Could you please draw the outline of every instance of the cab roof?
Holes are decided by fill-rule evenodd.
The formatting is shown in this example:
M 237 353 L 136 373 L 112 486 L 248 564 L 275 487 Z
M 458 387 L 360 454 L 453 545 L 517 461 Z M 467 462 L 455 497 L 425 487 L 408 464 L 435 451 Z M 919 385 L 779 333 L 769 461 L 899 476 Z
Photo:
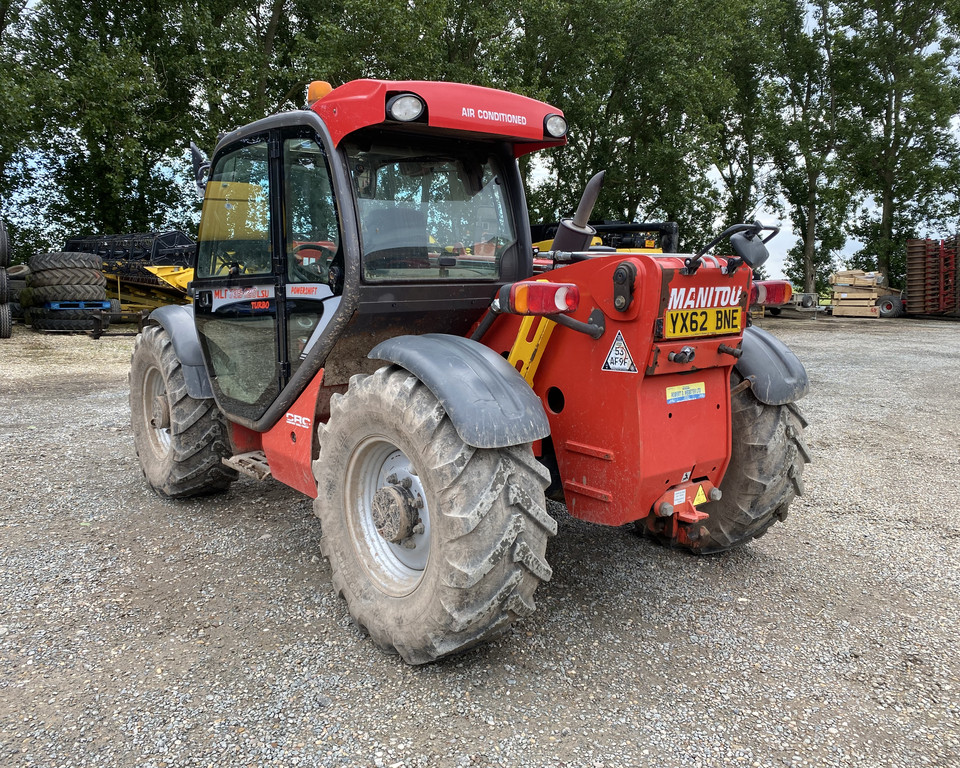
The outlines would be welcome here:
M 555 138 L 546 134 L 545 121 L 551 115 L 563 116 L 562 111 L 546 103 L 510 92 L 466 84 L 426 81 L 395 81 L 363 79 L 349 82 L 332 90 L 309 107 L 324 120 L 335 144 L 339 145 L 344 137 L 363 128 L 379 125 L 404 126 L 409 130 L 418 130 L 424 133 L 465 134 L 477 138 L 499 139 L 512 143 L 516 157 L 544 148 L 566 144 L 566 137 Z M 391 98 L 401 94 L 414 94 L 424 102 L 426 109 L 418 120 L 406 123 L 393 120 L 387 114 L 386 105 Z

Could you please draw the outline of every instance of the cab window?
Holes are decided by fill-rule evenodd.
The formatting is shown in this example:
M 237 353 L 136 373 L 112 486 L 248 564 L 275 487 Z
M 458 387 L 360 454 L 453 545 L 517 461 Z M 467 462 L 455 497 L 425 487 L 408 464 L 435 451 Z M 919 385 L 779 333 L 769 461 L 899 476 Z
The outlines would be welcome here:
M 383 143 L 347 144 L 346 151 L 357 201 L 362 250 L 363 276 L 366 281 L 493 280 L 499 279 L 501 259 L 509 249 L 518 247 L 516 233 L 497 160 L 480 146 L 462 143 L 436 143 L 420 148 L 406 144 L 390 145 L 385 137 Z
M 198 246 L 197 277 L 233 277 L 271 273 L 272 269 L 270 245 L 269 211 L 268 150 L 265 138 L 220 155 L 213 168 L 205 190 Z

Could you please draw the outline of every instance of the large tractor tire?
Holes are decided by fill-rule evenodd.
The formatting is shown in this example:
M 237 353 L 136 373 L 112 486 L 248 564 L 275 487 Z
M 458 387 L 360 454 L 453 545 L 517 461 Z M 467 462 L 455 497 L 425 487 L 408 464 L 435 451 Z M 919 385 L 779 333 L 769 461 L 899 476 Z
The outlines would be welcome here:
M 694 524 L 695 532 L 688 536 L 690 551 L 701 554 L 717 553 L 733 548 L 763 535 L 775 523 L 786 519 L 790 503 L 803 492 L 802 474 L 804 466 L 810 459 L 803 437 L 806 421 L 795 403 L 773 406 L 762 403 L 756 398 L 749 387 L 736 391 L 743 380 L 735 370 L 731 378 L 731 385 L 735 392 L 732 397 L 732 451 L 731 460 L 720 486 L 722 499 L 705 504 L 698 508 L 710 516 L 705 522 Z M 676 540 L 656 531 L 650 532 L 643 520 L 637 527 L 663 543 L 676 546 Z
M 96 285 L 51 285 L 34 288 L 32 293 L 33 299 L 37 304 L 55 301 L 106 301 L 106 287 Z
M 77 252 L 53 252 L 37 254 L 31 258 L 29 264 L 31 271 L 35 272 L 53 269 L 63 269 L 67 268 L 80 269 L 90 269 L 101 270 L 102 260 L 97 254 Z
M 20 300 L 20 294 L 26 287 L 26 280 L 9 278 L 6 299 L 9 302 L 16 302 Z
M 58 331 L 79 332 L 95 330 L 97 326 L 94 310 L 84 309 L 49 309 L 42 307 L 32 307 L 30 315 L 30 323 L 35 330 L 42 331 Z M 109 326 L 109 316 L 104 314 L 100 329 L 105 331 Z
M 11 305 L 8 303 L 0 303 L 0 339 L 6 339 L 10 338 L 12 334 L 13 312 Z
M 32 271 L 28 278 L 28 286 L 35 288 L 57 285 L 83 285 L 106 286 L 106 277 L 102 272 L 88 268 L 56 268 L 39 271 Z
M 222 459 L 231 455 L 225 420 L 212 399 L 194 399 L 188 395 L 181 362 L 177 357 L 168 333 L 161 326 L 148 326 L 136 339 L 129 376 L 131 420 L 135 448 L 147 483 L 159 495 L 169 498 L 183 498 L 223 491 L 237 478 L 237 473 L 223 464 Z
M 544 494 L 550 475 L 534 458 L 529 444 L 501 449 L 474 449 L 463 442 L 438 400 L 420 380 L 403 369 L 390 365 L 369 376 L 353 376 L 347 394 L 333 396 L 329 423 L 318 426 L 320 454 L 313 467 L 319 490 L 314 509 L 322 524 L 321 549 L 330 562 L 335 590 L 343 597 L 356 624 L 383 650 L 399 653 L 408 664 L 423 664 L 466 649 L 491 638 L 534 610 L 533 591 L 553 574 L 545 558 L 547 539 L 556 533 L 556 522 L 546 513 Z
M 10 282 L 7 270 L 5 267 L 0 267 L 0 302 L 6 303 L 5 302 L 9 301 L 9 295 Z

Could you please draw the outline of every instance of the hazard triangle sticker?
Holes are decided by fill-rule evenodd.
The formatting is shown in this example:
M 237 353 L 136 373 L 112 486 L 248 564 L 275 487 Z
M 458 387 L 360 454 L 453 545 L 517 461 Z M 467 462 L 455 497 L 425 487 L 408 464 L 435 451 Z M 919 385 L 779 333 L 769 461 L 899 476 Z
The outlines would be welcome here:
M 636 373 L 638 372 L 621 332 L 619 330 L 602 366 L 602 370 L 611 371 Z

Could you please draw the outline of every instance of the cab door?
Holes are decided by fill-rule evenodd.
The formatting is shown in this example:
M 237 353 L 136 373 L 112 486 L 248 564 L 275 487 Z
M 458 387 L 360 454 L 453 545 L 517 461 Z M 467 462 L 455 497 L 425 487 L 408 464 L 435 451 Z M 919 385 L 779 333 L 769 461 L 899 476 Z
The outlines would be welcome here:
M 204 199 L 193 288 L 195 320 L 214 394 L 220 408 L 235 421 L 251 423 L 262 417 L 287 384 L 303 357 L 322 335 L 342 291 L 340 239 L 337 215 L 324 149 L 317 138 L 302 132 L 274 130 L 246 137 L 221 151 L 214 161 Z

